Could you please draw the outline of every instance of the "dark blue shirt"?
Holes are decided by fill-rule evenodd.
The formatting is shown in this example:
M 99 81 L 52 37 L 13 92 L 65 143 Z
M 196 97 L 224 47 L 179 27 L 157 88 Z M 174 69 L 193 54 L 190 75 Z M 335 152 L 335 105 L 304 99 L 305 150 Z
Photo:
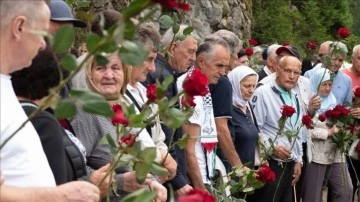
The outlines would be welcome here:
M 234 134 L 235 138 L 234 142 L 235 148 L 243 164 L 249 162 L 251 163 L 247 166 L 250 168 L 254 168 L 255 154 L 255 148 L 259 138 L 257 126 L 252 120 L 251 112 L 248 108 L 246 115 L 243 111 L 236 107 L 233 107 L 232 120 L 235 133 Z M 256 123 L 255 116 L 254 118 Z

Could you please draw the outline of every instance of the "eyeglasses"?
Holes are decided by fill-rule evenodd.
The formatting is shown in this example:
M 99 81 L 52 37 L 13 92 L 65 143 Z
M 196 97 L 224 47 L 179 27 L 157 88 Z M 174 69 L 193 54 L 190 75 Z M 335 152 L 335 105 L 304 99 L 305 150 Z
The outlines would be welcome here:
M 300 76 L 301 72 L 302 71 L 295 71 L 283 68 L 280 67 L 283 71 L 285 74 L 289 75 L 289 76 L 293 74 L 295 76 Z

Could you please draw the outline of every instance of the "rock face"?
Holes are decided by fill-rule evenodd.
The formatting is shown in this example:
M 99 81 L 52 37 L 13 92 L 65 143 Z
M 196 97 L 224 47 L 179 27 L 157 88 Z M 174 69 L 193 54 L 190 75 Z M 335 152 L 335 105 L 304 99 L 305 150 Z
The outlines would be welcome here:
M 194 27 L 197 31 L 200 36 L 203 37 L 217 30 L 222 29 L 226 29 L 231 31 L 237 34 L 241 38 L 250 38 L 251 28 L 251 20 L 252 16 L 251 7 L 251 0 L 186 0 L 191 5 L 192 11 L 185 13 L 180 16 L 182 22 L 190 25 Z M 92 0 L 93 5 L 92 8 L 94 13 L 96 13 L 109 8 L 113 8 L 117 10 L 121 10 L 130 0 Z

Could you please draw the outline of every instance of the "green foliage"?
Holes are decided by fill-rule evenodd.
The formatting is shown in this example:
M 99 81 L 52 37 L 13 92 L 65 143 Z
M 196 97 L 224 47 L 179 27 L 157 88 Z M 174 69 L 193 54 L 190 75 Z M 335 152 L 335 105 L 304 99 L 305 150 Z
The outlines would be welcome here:
M 71 47 L 72 43 L 73 42 L 75 37 L 75 33 L 73 27 L 70 25 L 66 25 L 57 30 L 55 35 L 53 47 L 55 52 L 58 53 L 64 53 L 68 52 Z
M 154 192 L 150 191 L 145 188 L 141 188 L 143 189 L 140 189 L 127 195 L 123 200 L 122 198 L 122 202 L 136 202 L 153 201 L 156 195 L 156 192 Z
M 135 67 L 141 65 L 143 62 L 148 56 L 148 52 L 143 45 L 138 42 L 126 41 L 124 41 L 119 51 L 119 57 L 120 57 L 122 61 Z

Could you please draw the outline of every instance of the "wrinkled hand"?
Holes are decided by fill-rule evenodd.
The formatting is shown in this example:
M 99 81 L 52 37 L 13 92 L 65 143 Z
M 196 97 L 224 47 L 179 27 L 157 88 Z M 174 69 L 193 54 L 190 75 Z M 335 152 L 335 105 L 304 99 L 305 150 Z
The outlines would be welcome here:
M 290 152 L 292 151 L 288 150 L 290 149 L 284 146 L 280 145 L 275 147 L 274 156 L 285 161 L 289 159 L 290 158 L 292 153 Z
M 328 137 L 330 137 L 334 134 L 338 132 L 339 132 L 339 128 L 335 125 L 333 125 L 332 128 L 331 127 L 328 131 Z
M 309 101 L 308 109 L 308 113 L 313 116 L 315 115 L 316 111 L 320 109 L 321 105 L 321 101 L 319 96 L 315 94 L 315 95 L 312 96 Z
M 143 184 L 139 184 L 136 179 L 136 174 L 133 170 L 132 172 L 127 172 L 123 174 L 123 182 L 124 186 L 123 187 L 124 191 L 128 192 L 132 192 L 144 187 L 149 184 L 151 183 L 151 175 L 149 174 L 147 174 L 146 178 Z
M 179 189 L 175 191 L 176 196 L 178 196 L 178 197 L 186 194 L 194 188 L 187 184 L 186 185 Z
M 91 182 L 97 186 L 98 186 L 100 190 L 100 196 L 102 197 L 106 197 L 108 192 L 109 187 L 114 179 L 115 173 L 114 173 L 111 175 L 109 174 L 99 187 L 100 185 L 99 184 L 106 175 L 106 174 L 110 168 L 110 164 L 106 164 L 106 165 L 97 170 L 95 170 L 92 174 L 91 172 L 90 178 L 89 176 Z
M 149 185 L 151 189 L 152 190 L 157 192 L 156 199 L 155 197 L 155 202 L 165 202 L 167 199 L 167 191 L 165 187 L 158 182 L 156 181 L 151 181 L 151 183 Z
M 360 108 L 352 108 L 351 110 L 351 114 L 354 118 L 359 119 L 360 119 Z
M 293 178 L 292 182 L 292 186 L 295 186 L 299 179 L 300 178 L 302 165 L 299 163 L 295 163 L 294 167 Z
M 161 163 L 164 162 L 162 166 L 168 170 L 169 174 L 169 176 L 158 176 L 159 180 L 160 178 L 161 183 L 163 183 L 172 179 L 175 177 L 177 169 L 177 163 L 170 154 L 166 155 L 167 153 L 167 151 L 161 151 Z M 164 160 L 165 158 L 165 162 Z
M 98 202 L 100 198 L 100 192 L 98 188 L 94 185 L 88 182 L 82 181 L 74 181 L 59 186 L 58 185 L 57 190 L 60 195 L 61 196 L 65 198 L 64 202 L 65 201 L 70 202 Z

